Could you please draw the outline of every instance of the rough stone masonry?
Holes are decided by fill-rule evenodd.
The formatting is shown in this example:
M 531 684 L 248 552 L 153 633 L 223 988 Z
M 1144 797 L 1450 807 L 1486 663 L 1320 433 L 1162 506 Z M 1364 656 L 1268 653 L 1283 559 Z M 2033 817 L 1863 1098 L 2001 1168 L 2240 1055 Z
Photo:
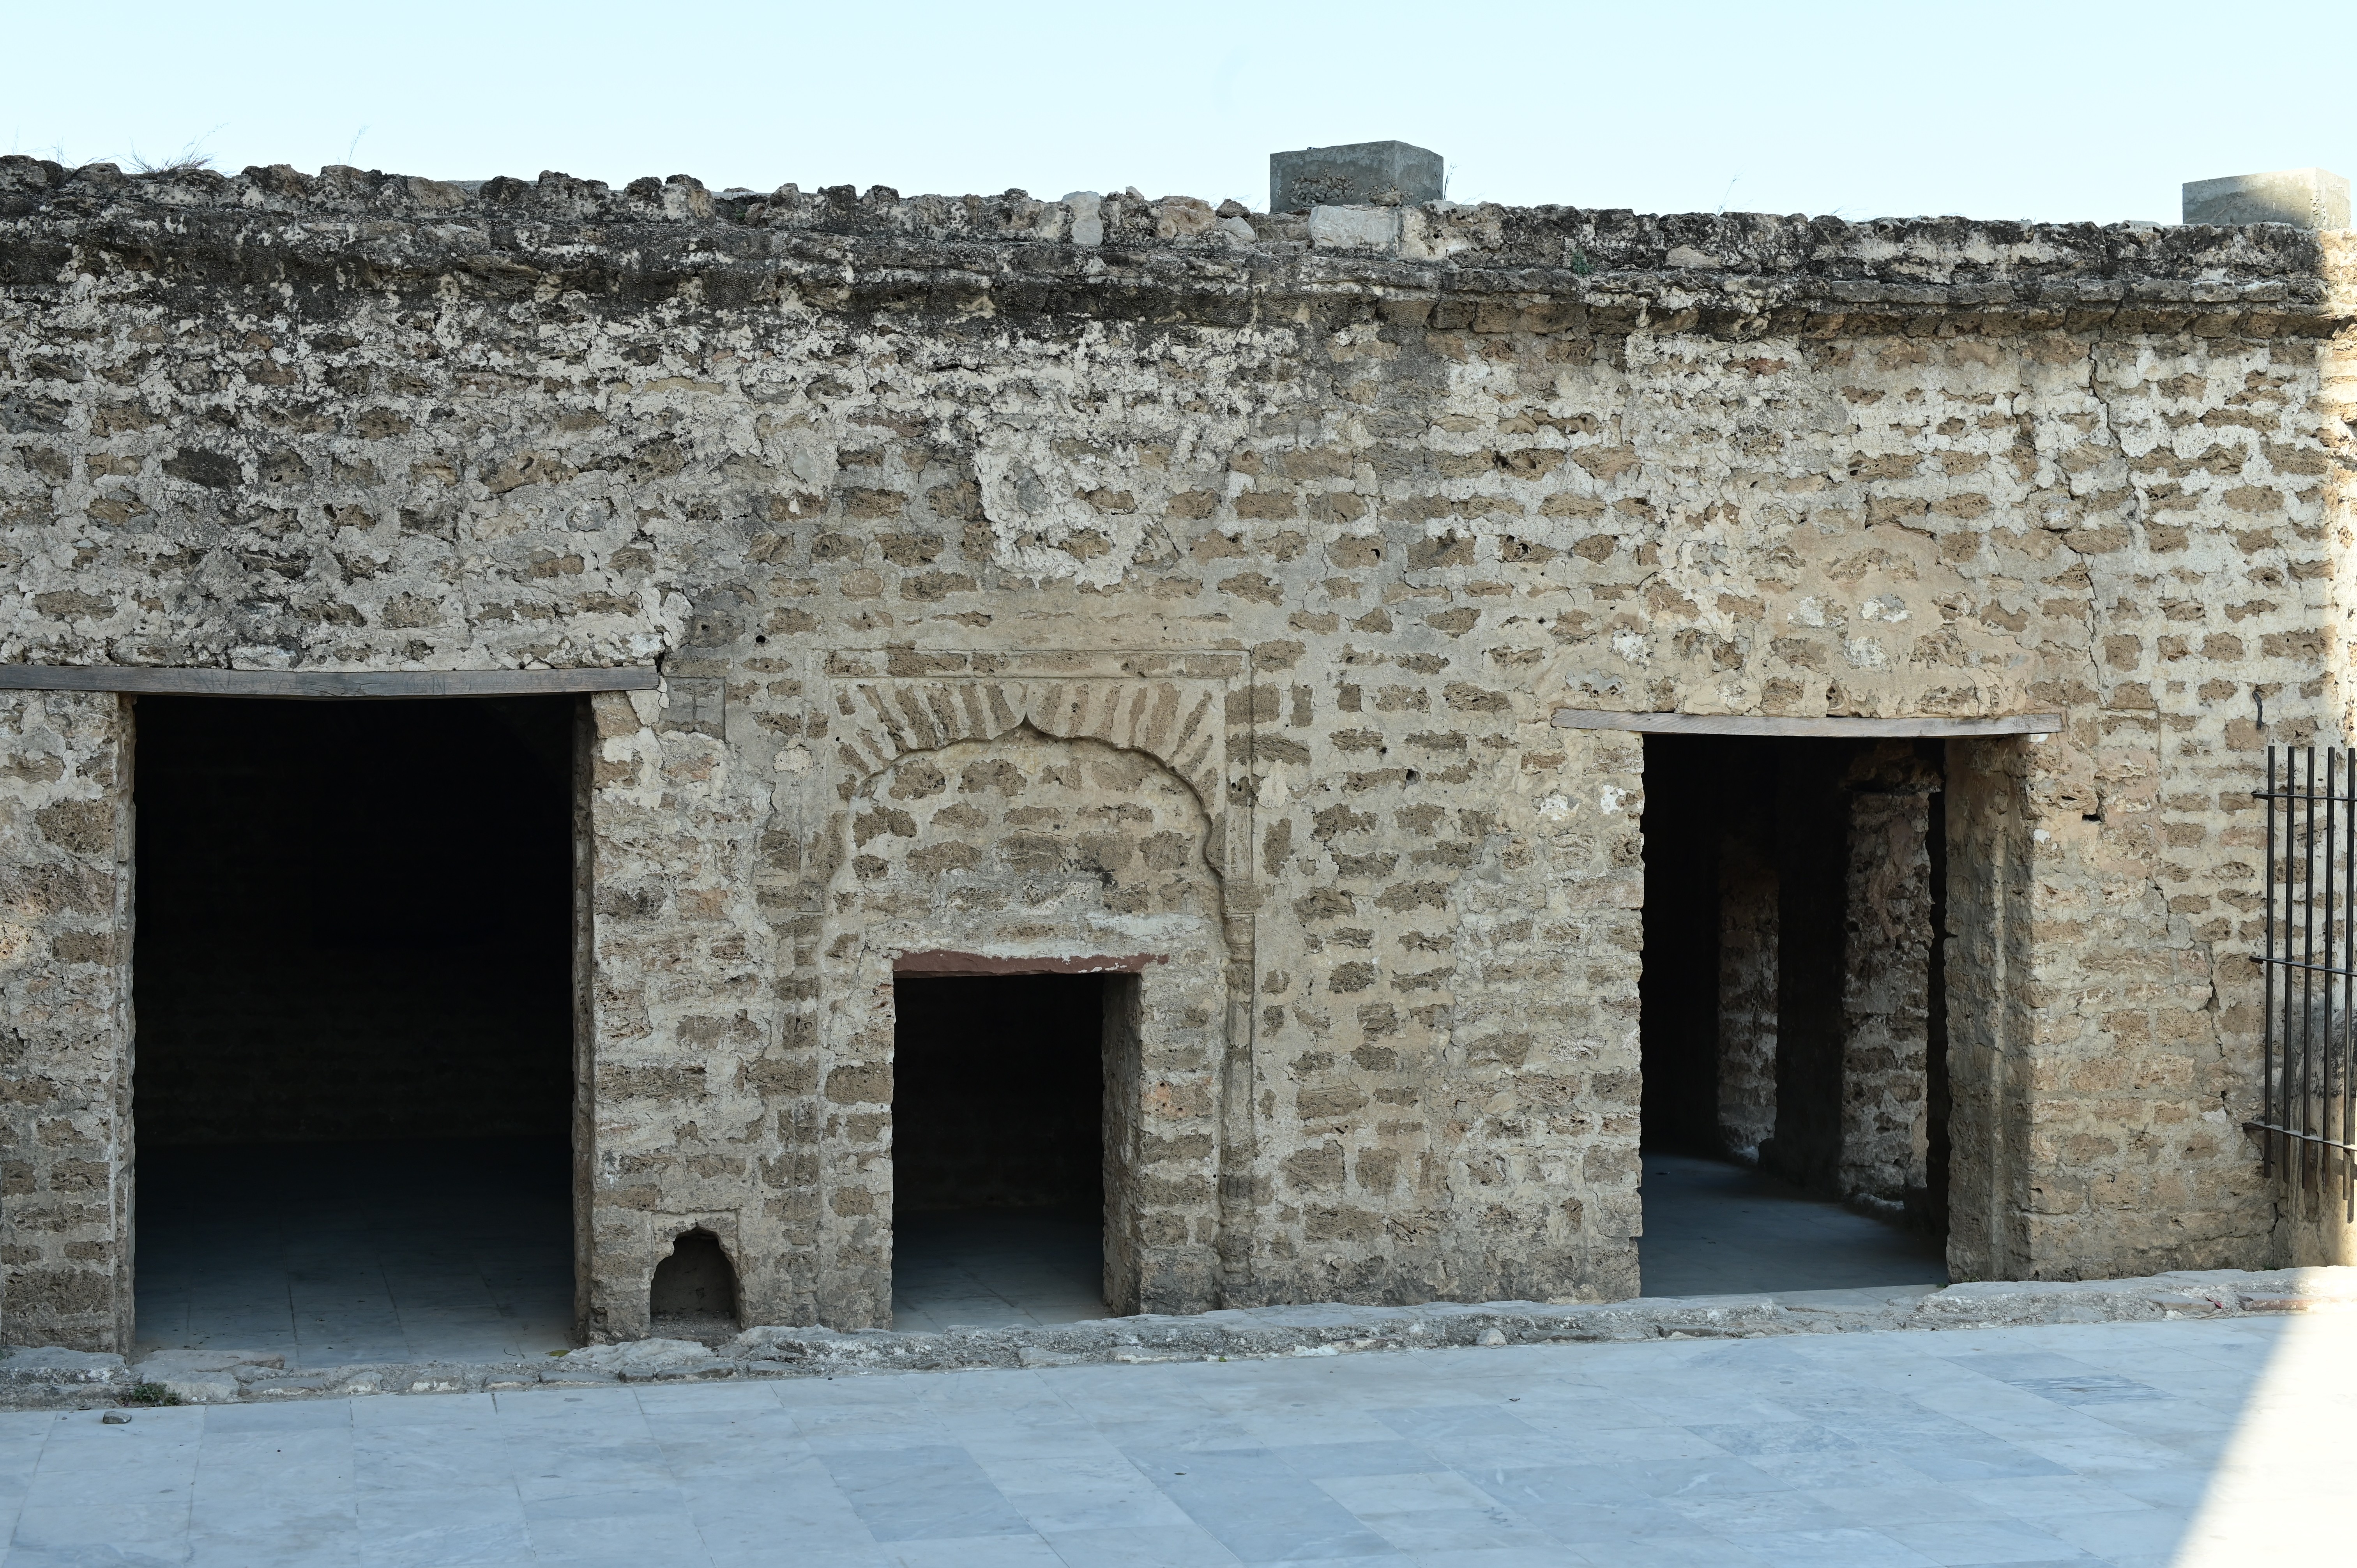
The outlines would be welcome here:
M 2063 714 L 2051 732 L 1949 742 L 1944 786 L 1951 1264 L 1958 1277 L 2065 1280 L 2323 1260 L 2347 1237 L 2283 1201 L 2240 1127 L 2257 1100 L 2258 747 L 2349 730 L 2350 239 L 2299 230 L 1781 219 L 1430 204 L 1266 215 L 1173 198 L 710 192 L 695 180 L 438 182 L 339 168 L 125 174 L 0 158 L 0 659 L 8 664 L 308 671 L 661 669 L 661 688 L 586 698 L 577 1262 L 588 1338 L 644 1335 L 650 1274 L 681 1232 L 709 1230 L 739 1270 L 746 1323 L 854 1329 L 889 1322 L 892 973 L 910 953 L 1049 964 L 1120 959 L 1128 1024 L 1109 1036 L 1114 1310 L 1174 1313 L 1304 1302 L 1612 1301 L 1635 1290 L 1641 897 L 1649 822 L 1643 737 L 1554 724 L 1557 710 L 1811 719 Z M 132 1295 L 130 865 L 136 703 L 108 690 L 0 692 L 0 1334 L 14 1343 L 126 1349 Z M 1867 974 L 1840 1004 L 1886 1033 L 1927 1011 L 1918 981 Z M 1911 866 L 1930 820 L 1902 781 L 1859 807 Z M 1876 1086 L 1865 1165 L 1903 1167 L 1909 1134 Z

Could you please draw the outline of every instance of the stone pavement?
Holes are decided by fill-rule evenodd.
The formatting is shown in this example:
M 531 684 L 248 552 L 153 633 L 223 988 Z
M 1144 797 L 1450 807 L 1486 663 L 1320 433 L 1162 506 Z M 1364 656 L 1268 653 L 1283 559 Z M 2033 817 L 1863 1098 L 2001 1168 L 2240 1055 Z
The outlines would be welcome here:
M 2357 1414 L 2357 1316 L 2331 1316 L 1480 1348 L 1277 1359 L 644 1385 L 152 1410 L 107 1426 L 97 1411 L 0 1414 L 0 1492 L 13 1526 L 4 1568 L 166 1563 L 276 1564 L 793 1564 L 795 1568 L 1193 1568 L 1196 1564 L 1379 1563 L 1404 1568 L 1893 1568 L 1904 1564 L 2110 1563 L 2123 1568 L 2191 1568 L 2336 1552 Z

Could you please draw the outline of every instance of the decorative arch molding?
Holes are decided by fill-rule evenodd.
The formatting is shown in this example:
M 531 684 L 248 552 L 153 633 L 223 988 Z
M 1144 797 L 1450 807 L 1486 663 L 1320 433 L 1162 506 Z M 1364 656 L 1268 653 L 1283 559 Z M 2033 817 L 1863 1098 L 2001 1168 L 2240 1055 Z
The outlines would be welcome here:
M 883 933 L 853 912 L 854 820 L 883 775 L 921 754 L 1031 734 L 1049 741 L 1089 742 L 1142 756 L 1185 788 L 1200 811 L 1216 930 L 1211 934 L 1220 971 L 1200 977 L 1225 993 L 1211 1023 L 1217 1149 L 1202 1174 L 1206 1203 L 1217 1206 L 1215 1277 L 1165 1306 L 1148 1297 L 1147 1310 L 1192 1310 L 1252 1302 L 1254 1172 L 1259 1161 L 1255 1133 L 1253 989 L 1256 906 L 1249 749 L 1230 746 L 1233 701 L 1251 682 L 1245 654 L 914 654 L 896 650 L 880 654 L 834 653 L 807 682 L 813 757 L 801 784 L 807 886 L 823 901 L 824 921 L 859 920 L 857 943 L 836 947 L 845 929 L 821 944 L 813 1022 L 824 1075 L 875 1057 L 873 1033 L 852 1027 L 852 1016 L 874 1015 L 867 995 L 902 954 L 966 947 L 959 931 Z M 836 1280 L 858 1276 L 876 1254 L 828 1196 L 818 1251 L 850 1265 L 828 1270 Z M 850 1148 L 819 1157 L 822 1168 L 856 1182 L 862 1157 Z M 859 1294 L 877 1295 L 888 1315 L 889 1269 Z M 842 1296 L 829 1316 L 861 1316 L 859 1302 Z
M 1228 680 L 1111 678 L 859 680 L 835 683 L 837 799 L 847 801 L 866 779 L 916 753 L 995 739 L 1026 727 L 1057 740 L 1091 740 L 1150 756 L 1189 787 L 1207 817 L 1211 867 L 1230 889 L 1250 883 L 1249 832 L 1230 832 L 1230 764 L 1227 728 Z

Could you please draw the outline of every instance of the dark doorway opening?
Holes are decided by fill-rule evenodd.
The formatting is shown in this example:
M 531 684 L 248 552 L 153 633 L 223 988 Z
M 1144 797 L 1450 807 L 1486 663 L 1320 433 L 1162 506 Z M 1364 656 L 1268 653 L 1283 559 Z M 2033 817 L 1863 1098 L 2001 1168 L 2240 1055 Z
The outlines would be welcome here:
M 899 1327 L 990 1326 L 1081 1320 L 1103 1316 L 1106 983 L 1099 974 L 1017 974 L 897 980 L 894 1084 L 894 1315 Z
M 1649 735 L 1646 743 L 1644 967 L 1641 982 L 1644 1231 L 1641 1251 L 1643 1291 L 1664 1295 L 1944 1283 L 1946 1137 L 1944 956 L 1946 919 L 1943 747 L 1934 742 Z
M 363 702 L 145 697 L 137 705 L 135 940 L 138 1341 L 143 1345 L 285 1352 L 291 1367 L 370 1360 L 507 1359 L 569 1344 L 573 1312 L 571 1199 L 574 698 Z

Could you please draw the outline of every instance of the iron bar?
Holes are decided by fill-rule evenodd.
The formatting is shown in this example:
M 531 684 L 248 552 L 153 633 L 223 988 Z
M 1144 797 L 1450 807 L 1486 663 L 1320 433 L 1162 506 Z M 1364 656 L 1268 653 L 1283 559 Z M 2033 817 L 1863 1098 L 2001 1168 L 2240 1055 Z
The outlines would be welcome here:
M 2306 963 L 2298 960 L 2281 958 L 2270 960 L 2263 953 L 2255 952 L 2248 955 L 2250 961 L 2255 963 L 2270 964 L 2274 967 L 2295 970 L 2311 970 L 2318 973 L 2340 978 L 2349 973 L 2342 966 L 2330 962 L 2318 964 Z
M 2299 891 L 2296 875 L 2298 811 L 2297 757 L 2287 752 L 2284 764 L 2285 800 L 2281 834 L 2283 854 L 2280 880 L 2282 901 L 2278 952 L 2284 962 L 2290 962 L 2298 932 L 2296 901 Z M 2281 1127 L 2290 1121 L 2292 1023 L 2296 1001 L 2293 977 L 2287 968 L 2281 976 L 2281 1015 L 2277 1033 L 2276 1094 L 2267 1112 L 2267 1120 Z M 2288 1138 L 2277 1138 L 2278 1165 L 2287 1176 L 2297 1178 L 2289 1165 L 2294 1145 Z
M 2266 854 L 2266 863 L 2264 952 L 2256 960 L 2261 964 L 2265 986 L 2263 1012 L 2263 1058 L 2265 1066 L 2264 1117 L 2273 1121 L 2275 1108 L 2274 1037 L 2275 942 L 2275 897 L 2273 880 L 2276 872 L 2276 750 L 2270 745 L 2267 753 L 2267 786 L 2265 796 Z M 2263 1174 L 2273 1175 L 2275 1141 L 2271 1138 L 2263 1141 Z
M 2316 832 L 2317 800 L 2308 801 L 2307 886 L 2304 918 L 2311 937 L 2320 916 L 2323 926 L 2323 953 L 2328 965 L 2331 956 L 2331 902 L 2335 810 L 2328 800 L 2324 804 L 2323 875 L 2319 879 Z M 2316 1058 L 2319 1044 L 2314 993 L 2315 972 L 2303 972 L 2303 1036 L 2301 1048 L 2299 1121 L 2304 1133 L 2322 1132 L 2315 1125 Z M 2328 747 L 2324 753 L 2326 795 L 2333 789 L 2337 768 L 2337 750 Z M 2330 1051 L 2331 983 L 2325 983 L 2327 1012 L 2319 1047 Z M 2310 1162 L 2304 1146 L 2301 1161 L 2301 1188 L 2309 1187 Z M 2308 763 L 2312 796 L 2318 758 L 2316 748 L 2309 747 Z M 2320 1193 L 2325 1176 L 2320 1154 L 2315 1164 L 2315 1186 Z
M 2309 1131 L 2309 1065 L 2312 1058 L 2314 1013 L 2313 1004 L 2316 896 L 2316 801 L 2317 750 L 2311 746 L 2306 752 L 2307 794 L 2304 822 L 2300 910 L 2304 972 L 2301 976 L 2299 1065 L 2298 1069 L 2298 1122 L 2304 1133 Z M 2296 1186 L 2305 1188 L 2308 1184 L 2309 1164 L 2305 1148 L 2301 1149 Z M 2292 1077 L 2288 1057 L 2286 1063 L 2287 1093 Z
M 2296 1130 L 2261 1121 L 2250 1121 L 2242 1124 L 2246 1131 L 2273 1133 L 2296 1140 L 2330 1148 L 2346 1150 L 2357 1150 L 2357 1145 L 2319 1135 L 2303 1133 Z
M 2339 1090 L 2342 1112 L 2343 1183 L 2345 1217 L 2357 1222 L 2357 1093 L 2352 1093 L 2352 1069 L 2357 1067 L 2357 749 L 2343 752 L 2348 822 L 2341 908 L 2343 943 L 2342 1046 Z
M 2265 789 L 2251 792 L 2264 803 L 2266 859 L 2261 950 L 2248 955 L 2262 972 L 2262 1110 L 2244 1128 L 2260 1136 L 2263 1168 L 2271 1176 L 2280 1171 L 2298 1204 L 2324 1204 L 2337 1150 L 2342 1208 L 2357 1221 L 2357 747 L 2268 747 Z

